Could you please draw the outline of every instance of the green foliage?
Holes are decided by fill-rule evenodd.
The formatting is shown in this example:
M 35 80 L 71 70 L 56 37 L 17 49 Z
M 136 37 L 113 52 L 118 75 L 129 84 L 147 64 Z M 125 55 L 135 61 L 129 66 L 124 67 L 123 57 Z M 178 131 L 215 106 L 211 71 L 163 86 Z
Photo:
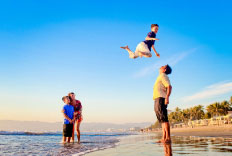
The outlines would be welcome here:
M 185 109 L 181 110 L 181 109 L 177 107 L 174 112 L 171 112 L 168 117 L 169 117 L 169 121 L 172 123 L 178 123 L 183 122 L 187 123 L 189 119 L 190 120 L 196 120 L 203 119 L 205 115 L 203 109 L 204 107 L 201 105 L 197 105 L 199 106 L 192 107 L 188 109 Z
M 229 113 L 228 112 L 228 111 L 232 111 L 232 96 L 231 96 L 229 101 L 216 102 L 207 106 L 206 109 L 206 114 L 204 111 L 204 106 L 200 105 L 185 109 L 182 110 L 178 107 L 175 108 L 175 111 L 171 112 L 168 116 L 170 123 L 172 123 L 173 124 L 183 122 L 181 123 L 186 123 L 190 120 L 211 119 L 213 116 L 223 116 Z M 157 120 L 155 124 L 150 127 L 152 128 L 159 128 L 160 126 L 160 125 Z
M 205 119 L 209 119 L 212 118 L 211 114 L 208 112 L 206 112 L 204 117 Z
M 206 110 L 210 113 L 212 117 L 214 116 L 218 116 L 225 115 L 229 112 L 228 111 L 232 110 L 232 104 L 227 101 L 224 101 L 220 103 L 218 102 L 214 102 L 216 103 L 211 104 L 208 106 L 207 106 Z
M 151 125 L 152 130 L 153 129 L 162 127 L 161 126 L 161 125 L 158 121 L 158 120 L 154 123 L 156 124 Z

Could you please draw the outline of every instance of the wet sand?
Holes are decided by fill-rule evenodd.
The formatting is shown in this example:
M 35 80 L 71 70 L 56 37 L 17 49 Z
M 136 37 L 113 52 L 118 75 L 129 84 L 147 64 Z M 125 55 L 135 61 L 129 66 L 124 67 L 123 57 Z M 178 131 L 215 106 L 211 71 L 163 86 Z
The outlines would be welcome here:
M 232 144 L 232 140 L 227 138 L 207 137 L 202 137 L 180 136 L 172 136 L 172 144 L 168 144 L 156 143 L 156 141 L 162 137 L 154 133 L 149 133 L 135 136 L 131 136 L 123 138 L 116 147 L 87 154 L 85 155 L 90 156 L 145 156 L 170 156 L 175 155 L 180 156 L 184 155 L 199 156 L 206 156 L 208 155 L 213 156 L 217 156 L 221 155 L 226 156 L 231 156 L 232 148 L 231 149 Z
M 190 128 L 179 128 L 171 129 L 171 133 L 172 143 L 168 144 L 156 143 L 161 137 L 162 133 L 160 132 L 143 133 L 140 135 L 131 136 L 122 138 L 118 145 L 113 148 L 111 148 L 87 154 L 89 156 L 106 156 L 104 155 L 111 156 L 133 156 L 138 155 L 155 156 L 153 155 L 160 156 L 184 155 L 199 156 L 214 155 L 216 156 L 221 155 L 226 156 L 230 156 L 232 152 L 232 125 L 225 125 L 221 126 L 210 126 Z

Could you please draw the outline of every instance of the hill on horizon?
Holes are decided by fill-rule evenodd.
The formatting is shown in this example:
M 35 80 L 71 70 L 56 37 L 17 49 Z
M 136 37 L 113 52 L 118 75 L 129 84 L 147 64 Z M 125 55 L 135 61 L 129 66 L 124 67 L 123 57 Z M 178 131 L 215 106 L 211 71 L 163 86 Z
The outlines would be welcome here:
M 49 123 L 51 122 L 32 121 L 25 121 L 7 120 L 0 120 L 0 131 L 18 131 L 37 132 L 53 132 L 62 131 L 63 127 L 63 123 L 61 122 L 55 122 Z M 152 123 L 147 122 L 139 123 L 125 123 L 121 124 L 109 123 L 87 123 L 83 122 L 81 125 L 81 131 L 90 132 L 109 131 L 109 130 L 116 131 L 121 131 L 125 130 L 126 131 L 130 129 L 131 128 L 138 127 L 142 128 L 150 126 Z

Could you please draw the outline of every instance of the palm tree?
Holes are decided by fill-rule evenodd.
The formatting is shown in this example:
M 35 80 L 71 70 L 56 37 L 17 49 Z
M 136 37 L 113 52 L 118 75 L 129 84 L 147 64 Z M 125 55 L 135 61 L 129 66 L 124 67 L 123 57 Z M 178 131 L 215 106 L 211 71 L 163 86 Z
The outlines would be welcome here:
M 182 111 L 183 115 L 183 121 L 187 122 L 190 118 L 190 109 L 185 109 Z
M 205 108 L 201 105 L 197 105 L 199 106 L 195 106 L 194 108 L 196 112 L 196 119 L 198 120 L 203 118 L 204 117 L 204 113 L 203 108 Z
M 176 117 L 175 118 L 177 122 L 180 122 L 181 120 L 181 109 L 177 107 L 176 107 L 175 111 L 175 115 Z
M 211 116 L 217 115 L 215 116 L 222 115 L 224 110 L 222 109 L 220 103 L 216 102 L 217 103 L 214 103 L 208 106 L 207 106 L 206 110 L 211 114 Z
M 231 95 L 229 103 L 232 105 L 232 97 Z
M 223 110 L 222 114 L 223 112 L 223 115 L 226 115 L 228 112 L 229 111 L 231 110 L 231 105 L 228 101 L 225 101 L 221 102 L 221 107 Z

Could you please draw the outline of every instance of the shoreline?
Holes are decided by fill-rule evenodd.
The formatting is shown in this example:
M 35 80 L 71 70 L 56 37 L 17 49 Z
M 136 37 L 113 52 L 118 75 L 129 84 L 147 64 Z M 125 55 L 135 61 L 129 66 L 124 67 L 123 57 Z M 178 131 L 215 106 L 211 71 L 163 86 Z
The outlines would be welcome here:
M 232 138 L 232 125 L 222 125 L 220 126 L 208 126 L 198 127 L 190 128 L 192 127 L 184 128 L 171 128 L 171 135 L 178 136 L 191 136 L 208 137 L 219 137 L 228 138 Z M 162 135 L 162 131 L 158 130 L 160 131 L 151 131 L 151 133 L 156 133 L 160 135 Z
M 230 156 L 232 151 L 231 148 L 232 142 L 232 138 L 211 137 L 207 137 L 209 135 L 204 135 L 205 137 L 202 136 L 198 138 L 199 137 L 183 136 L 172 136 L 172 143 L 170 144 L 157 143 L 161 136 L 157 133 L 152 133 L 141 133 L 141 135 L 129 136 L 120 139 L 120 142 L 114 147 L 87 153 L 86 156 L 101 156 L 105 155 L 110 156 L 129 156 L 140 155 L 155 156 L 153 155 L 162 156 L 183 155 L 190 154 L 193 156 L 218 155 Z M 197 131 L 199 130 L 194 129 Z

